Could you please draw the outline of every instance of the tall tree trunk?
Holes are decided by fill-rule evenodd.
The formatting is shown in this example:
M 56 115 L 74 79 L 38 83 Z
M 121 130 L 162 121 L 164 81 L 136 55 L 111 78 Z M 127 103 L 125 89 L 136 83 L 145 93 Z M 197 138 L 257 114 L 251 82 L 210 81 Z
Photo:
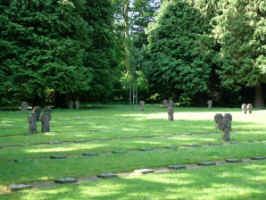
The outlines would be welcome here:
M 258 83 L 255 89 L 255 107 L 263 107 L 264 105 L 263 89 L 261 83 Z

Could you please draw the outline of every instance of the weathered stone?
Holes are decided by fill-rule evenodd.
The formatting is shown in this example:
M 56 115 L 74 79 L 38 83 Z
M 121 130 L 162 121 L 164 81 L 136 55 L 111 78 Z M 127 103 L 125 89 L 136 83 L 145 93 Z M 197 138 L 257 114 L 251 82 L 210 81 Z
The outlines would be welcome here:
M 230 113 L 226 113 L 224 116 L 223 123 L 223 130 L 224 134 L 222 138 L 225 141 L 230 141 L 230 132 L 232 128 L 231 126 L 232 120 L 232 115 Z
M 37 133 L 37 122 L 35 116 L 34 117 L 31 113 L 28 117 L 29 127 L 29 133 L 32 134 Z
M 194 147 L 200 147 L 202 145 L 196 144 L 191 144 L 187 146 Z
M 154 149 L 150 148 L 140 148 L 140 151 L 152 151 Z
M 12 184 L 10 187 L 11 191 L 17 191 L 27 189 L 34 187 L 33 186 L 29 184 Z
M 94 152 L 87 152 L 82 154 L 84 156 L 96 156 L 98 154 Z
M 19 163 L 23 162 L 23 160 L 21 159 L 15 159 L 14 162 Z
M 75 101 L 75 109 L 80 109 L 80 102 L 77 98 Z
M 41 123 L 42 125 L 41 130 L 43 133 L 46 132 L 50 132 L 50 127 L 51 113 L 51 109 L 50 107 L 46 107 L 44 110 L 44 111 L 41 117 Z
M 168 108 L 168 100 L 165 99 L 164 98 L 163 103 L 164 108 Z
M 155 136 L 147 135 L 145 136 L 142 137 L 144 138 L 153 138 Z
M 29 106 L 27 102 L 24 101 L 22 102 L 20 107 L 22 112 L 27 112 Z
M 247 106 L 244 102 L 241 107 L 242 112 L 245 114 L 247 114 Z
M 216 165 L 216 162 L 201 162 L 197 164 L 200 166 L 211 166 Z
M 62 143 L 58 141 L 51 141 L 53 142 L 49 142 L 49 144 L 53 145 L 60 144 Z
M 64 184 L 69 183 L 74 183 L 78 181 L 78 179 L 69 177 L 64 178 L 56 179 L 53 181 L 56 183 Z
M 39 106 L 35 106 L 32 111 L 32 115 L 36 118 L 36 121 L 39 121 L 40 120 L 41 108 Z
M 214 119 L 216 126 L 216 132 L 219 130 L 223 130 L 223 115 L 219 113 L 217 113 L 216 115 L 215 113 Z
M 155 171 L 151 169 L 141 169 L 139 170 L 135 170 L 135 172 L 143 174 L 147 174 L 152 173 Z
M 120 153 L 125 153 L 127 151 L 123 150 L 115 150 L 111 152 L 115 154 Z
M 164 148 L 169 149 L 177 149 L 177 147 L 175 146 L 167 146 Z
M 79 143 L 86 142 L 86 140 L 82 139 L 78 139 L 74 141 L 76 142 L 74 143 Z
M 74 107 L 74 103 L 71 99 L 69 102 L 68 100 L 68 107 L 69 109 L 73 109 Z
M 168 120 L 173 121 L 174 119 L 174 108 L 173 101 L 171 100 L 169 100 L 168 107 Z
M 238 163 L 242 161 L 240 159 L 236 159 L 232 158 L 233 159 L 225 159 L 226 162 L 231 163 Z
M 144 101 L 140 101 L 141 112 L 142 111 L 144 111 L 145 102 Z
M 249 114 L 252 114 L 253 108 L 252 104 L 247 104 L 247 110 Z
M 187 167 L 183 165 L 171 165 L 167 167 L 170 169 L 178 170 L 182 169 L 185 169 Z
M 51 155 L 50 158 L 53 159 L 64 159 L 68 157 L 65 155 Z
M 255 156 L 257 157 L 252 157 L 249 159 L 254 160 L 265 160 L 266 158 L 266 156 Z
M 102 173 L 104 174 L 97 175 L 97 177 L 102 178 L 104 179 L 117 177 L 117 175 L 112 173 Z
M 212 109 L 213 103 L 213 101 L 212 100 L 208 100 L 207 102 L 209 110 L 211 107 Z

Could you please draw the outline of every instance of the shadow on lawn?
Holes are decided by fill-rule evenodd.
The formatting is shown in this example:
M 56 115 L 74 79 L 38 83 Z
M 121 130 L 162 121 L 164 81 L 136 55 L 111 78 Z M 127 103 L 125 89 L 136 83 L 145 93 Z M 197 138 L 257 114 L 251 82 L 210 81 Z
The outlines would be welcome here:
M 85 200 L 89 199 L 98 200 L 200 200 L 204 199 L 209 200 L 260 200 L 265 199 L 266 195 L 265 187 L 266 181 L 266 169 L 265 162 L 260 163 L 244 164 L 210 167 L 188 170 L 164 174 L 155 174 L 136 177 L 124 178 L 117 178 L 109 180 L 103 180 L 95 182 L 78 185 L 62 185 L 57 187 L 31 191 L 26 191 L 9 195 L 5 195 L 6 199 L 13 200 L 28 200 L 38 199 L 45 200 L 63 199 L 80 200 Z

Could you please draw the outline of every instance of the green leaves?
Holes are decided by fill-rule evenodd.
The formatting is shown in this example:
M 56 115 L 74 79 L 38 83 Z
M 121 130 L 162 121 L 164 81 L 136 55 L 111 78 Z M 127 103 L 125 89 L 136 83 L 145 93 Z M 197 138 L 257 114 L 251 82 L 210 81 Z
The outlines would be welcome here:
M 205 60 L 211 53 L 201 51 L 203 43 L 203 35 L 206 33 L 207 29 L 204 25 L 204 20 L 201 16 L 198 10 L 192 7 L 188 4 L 182 1 L 165 1 L 162 5 L 155 23 L 151 24 L 148 31 L 148 44 L 146 53 L 148 58 L 152 63 L 145 71 L 153 91 L 161 92 L 161 96 L 178 98 L 177 94 L 183 94 L 183 96 L 192 96 L 199 92 L 207 91 L 207 83 L 210 75 L 211 67 Z M 204 39 L 204 43 L 211 43 L 211 39 L 205 35 Z
M 47 1 L 37 0 L 24 1 L 22 0 L 11 0 L 9 5 L 1 1 L 0 6 L 1 15 L 0 21 L 0 95 L 4 98 L 9 98 L 16 97 L 18 101 L 25 100 L 35 104 L 42 104 L 46 103 L 45 95 L 46 91 L 53 91 L 60 95 L 65 95 L 77 98 L 93 90 L 93 87 L 98 88 L 101 84 L 103 89 L 107 85 L 106 90 L 112 89 L 113 69 L 117 66 L 116 55 L 114 48 L 115 44 L 113 39 L 114 35 L 112 31 L 112 8 L 109 1 L 88 1 L 84 0 L 80 1 L 64 0 L 60 1 L 48 0 Z M 105 77 L 107 81 L 102 81 L 102 77 Z

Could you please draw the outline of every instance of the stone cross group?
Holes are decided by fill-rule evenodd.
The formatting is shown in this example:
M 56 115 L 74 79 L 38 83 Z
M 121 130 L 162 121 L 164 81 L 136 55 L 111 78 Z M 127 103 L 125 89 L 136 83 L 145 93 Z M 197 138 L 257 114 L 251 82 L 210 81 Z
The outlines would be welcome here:
M 224 134 L 222 138 L 225 141 L 230 141 L 230 132 L 232 129 L 232 115 L 229 113 L 224 114 L 224 117 L 223 115 L 218 113 L 214 116 L 214 120 L 216 125 L 216 131 L 220 130 L 224 132 Z
M 32 109 L 32 113 L 28 116 L 29 128 L 29 133 L 33 134 L 36 133 L 37 133 L 37 121 L 41 121 L 41 132 L 50 132 L 50 128 L 51 112 L 51 107 L 48 106 L 44 108 L 42 115 L 41 114 L 41 108 L 38 106 L 37 106 Z
M 242 104 L 241 109 L 244 114 L 248 114 L 246 113 L 252 114 L 253 109 L 253 105 L 251 104 L 244 104 L 246 103 Z

